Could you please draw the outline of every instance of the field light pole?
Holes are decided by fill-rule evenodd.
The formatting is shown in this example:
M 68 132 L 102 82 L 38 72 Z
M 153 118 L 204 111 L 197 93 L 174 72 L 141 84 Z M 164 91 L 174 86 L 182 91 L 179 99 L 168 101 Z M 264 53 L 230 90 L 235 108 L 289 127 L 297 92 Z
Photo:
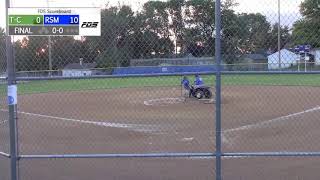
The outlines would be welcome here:
M 13 101 L 10 97 L 17 98 L 11 94 L 13 88 L 14 90 L 16 86 L 15 73 L 15 66 L 13 52 L 13 46 L 11 41 L 11 37 L 9 34 L 9 28 L 8 9 L 10 6 L 10 0 L 6 0 L 5 3 L 6 26 L 6 33 L 5 37 L 6 43 L 6 55 L 7 61 L 8 93 L 8 104 L 9 118 L 10 150 L 10 174 L 11 180 L 18 180 L 18 170 L 17 172 L 18 166 L 18 160 L 17 131 L 17 127 L 16 110 L 17 106 L 14 100 Z

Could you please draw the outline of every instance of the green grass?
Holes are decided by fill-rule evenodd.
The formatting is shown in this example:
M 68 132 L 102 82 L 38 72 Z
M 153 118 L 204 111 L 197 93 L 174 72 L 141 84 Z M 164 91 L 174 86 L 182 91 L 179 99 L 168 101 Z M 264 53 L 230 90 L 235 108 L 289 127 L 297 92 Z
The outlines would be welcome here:
M 225 85 L 251 85 L 270 86 L 320 86 L 320 75 L 233 75 L 229 76 L 225 75 L 223 78 L 222 83 Z
M 71 80 L 61 80 L 39 81 L 35 81 L 29 82 L 18 84 L 19 94 L 42 93 L 62 91 L 70 91 L 91 90 L 104 89 L 125 88 L 140 87 L 144 87 L 171 86 L 176 86 L 180 84 L 181 78 L 180 76 L 174 76 L 170 77 L 150 77 L 128 78 L 117 78 L 95 79 Z M 222 85 L 247 85 L 270 86 L 320 86 L 320 75 L 224 75 L 222 78 Z M 214 76 L 203 76 L 204 81 L 208 84 L 213 85 L 215 80 Z M 192 76 L 190 79 L 194 79 Z

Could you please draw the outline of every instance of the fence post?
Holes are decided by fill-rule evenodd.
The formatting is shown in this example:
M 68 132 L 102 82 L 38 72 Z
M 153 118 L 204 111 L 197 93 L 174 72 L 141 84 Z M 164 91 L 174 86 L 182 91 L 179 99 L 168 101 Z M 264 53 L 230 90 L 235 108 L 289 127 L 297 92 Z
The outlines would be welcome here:
M 221 33 L 221 0 L 216 0 L 215 3 L 215 56 L 217 69 L 216 72 L 216 97 L 215 95 L 216 101 L 216 180 L 220 180 L 222 179 L 221 172 L 221 154 L 222 156 L 221 147 Z
M 279 71 L 283 70 L 282 69 L 281 58 L 282 58 L 281 51 L 281 5 L 280 0 L 278 0 L 278 61 Z
M 15 115 L 16 110 L 16 106 L 17 98 L 16 94 L 17 90 L 16 88 L 14 64 L 13 49 L 12 45 L 11 38 L 9 35 L 9 26 L 8 13 L 8 9 L 10 6 L 10 0 L 6 0 L 5 10 L 6 12 L 6 48 L 7 66 L 8 88 L 8 100 L 9 118 L 10 140 L 10 168 L 11 180 L 16 180 L 18 179 L 17 174 L 17 163 L 18 159 L 17 142 L 17 138 L 16 113 Z

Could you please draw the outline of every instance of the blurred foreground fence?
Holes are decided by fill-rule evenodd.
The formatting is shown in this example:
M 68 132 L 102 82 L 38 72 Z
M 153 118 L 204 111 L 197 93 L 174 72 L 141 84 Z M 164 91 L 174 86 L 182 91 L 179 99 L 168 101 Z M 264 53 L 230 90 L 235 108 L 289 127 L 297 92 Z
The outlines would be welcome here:
M 102 28 L 101 37 L 39 37 L 31 36 L 9 37 L 5 29 L 0 28 L 0 110 L 0 180 L 66 179 L 70 180 L 105 179 L 191 179 L 317 179 L 320 163 L 314 159 L 320 158 L 319 134 L 320 62 L 320 0 L 260 0 L 255 2 L 248 0 L 189 0 L 143 1 L 129 5 L 107 1 L 88 1 L 85 7 L 97 3 L 101 6 Z M 205 92 L 186 90 L 181 86 L 182 77 L 187 77 L 192 85 L 196 74 L 200 75 L 213 95 L 203 100 L 197 100 L 207 96 Z M 70 5 L 64 2 L 49 1 L 35 6 L 61 7 Z M 22 7 L 21 2 L 17 0 L 6 0 L 6 7 Z M 6 95 L 12 93 L 18 83 L 18 103 Z

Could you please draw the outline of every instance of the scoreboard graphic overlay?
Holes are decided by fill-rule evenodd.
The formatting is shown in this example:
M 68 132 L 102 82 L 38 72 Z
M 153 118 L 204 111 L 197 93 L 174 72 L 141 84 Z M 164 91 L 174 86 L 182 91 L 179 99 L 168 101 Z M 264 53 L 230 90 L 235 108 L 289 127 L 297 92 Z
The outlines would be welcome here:
M 84 36 L 101 36 L 101 10 L 98 8 L 9 8 L 8 11 L 9 12 L 8 19 L 9 31 L 9 35 L 38 36 L 73 36 L 77 35 Z

